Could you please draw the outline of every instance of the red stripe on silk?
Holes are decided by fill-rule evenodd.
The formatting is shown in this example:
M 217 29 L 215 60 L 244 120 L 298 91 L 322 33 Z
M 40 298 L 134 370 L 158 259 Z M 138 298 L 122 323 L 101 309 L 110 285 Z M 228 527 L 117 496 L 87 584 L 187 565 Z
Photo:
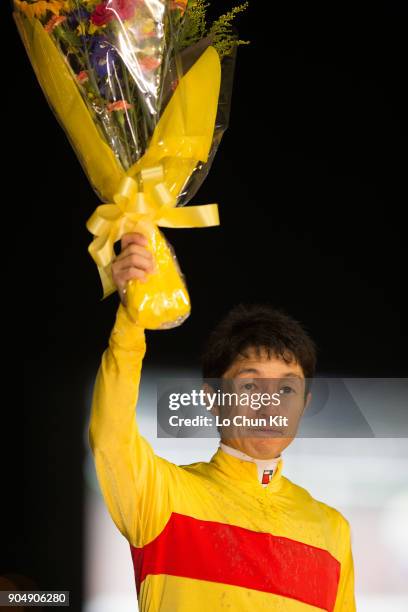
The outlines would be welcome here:
M 141 584 L 148 574 L 163 574 L 237 586 L 261 591 L 295 599 L 329 612 L 334 610 L 340 572 L 340 563 L 326 550 L 287 538 L 218 522 L 200 520 L 184 515 L 173 513 L 164 529 L 154 541 L 139 549 L 130 544 L 138 593 Z

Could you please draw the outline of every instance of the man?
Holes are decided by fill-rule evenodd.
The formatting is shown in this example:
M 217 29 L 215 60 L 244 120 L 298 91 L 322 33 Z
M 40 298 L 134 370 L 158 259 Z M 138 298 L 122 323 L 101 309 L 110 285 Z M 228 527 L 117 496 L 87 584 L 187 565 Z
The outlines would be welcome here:
M 220 446 L 209 462 L 177 466 L 155 455 L 149 443 L 140 435 L 135 416 L 142 362 L 146 350 L 144 330 L 131 320 L 123 303 L 119 305 L 116 320 L 95 383 L 89 434 L 101 490 L 113 520 L 130 545 L 134 567 L 140 610 L 152 612 L 240 611 L 255 610 L 294 612 L 321 610 L 332 612 L 355 612 L 354 577 L 349 523 L 338 511 L 311 497 L 309 493 L 283 476 L 281 453 L 293 438 L 276 435 L 267 428 L 241 436 L 233 429 L 221 430 Z M 288 379 L 297 381 L 303 390 L 300 415 L 310 399 L 305 379 L 313 377 L 315 362 L 314 344 L 299 324 L 282 313 L 260 306 L 240 307 L 230 312 L 210 336 L 203 360 L 203 376 L 238 381 L 250 387 L 254 380 L 279 381 L 283 389 Z M 142 234 L 132 233 L 123 236 L 121 253 L 112 264 L 113 279 L 124 301 L 126 282 L 134 278 L 143 282 L 155 265 Z

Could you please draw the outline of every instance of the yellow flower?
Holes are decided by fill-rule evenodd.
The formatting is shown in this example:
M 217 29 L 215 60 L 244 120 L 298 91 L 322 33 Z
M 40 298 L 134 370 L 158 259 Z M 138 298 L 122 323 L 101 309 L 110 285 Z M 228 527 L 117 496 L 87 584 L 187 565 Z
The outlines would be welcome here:
M 97 4 L 101 2 L 101 0 L 82 0 L 82 4 L 86 7 L 85 8 L 91 12 L 95 7 Z
M 64 7 L 64 11 L 68 13 L 69 12 L 73 11 L 76 7 L 77 9 L 77 4 L 76 0 L 65 0 L 63 1 Z
M 103 29 L 105 27 L 103 26 L 97 26 L 91 22 L 89 25 L 88 29 L 88 33 L 91 35 L 92 35 L 96 32 Z
M 82 35 L 86 35 L 86 25 L 82 22 L 77 26 L 76 30 L 77 34 L 81 36 Z
M 39 0 L 33 3 L 29 3 L 24 0 L 14 0 L 15 5 L 20 11 L 24 13 L 29 17 L 33 18 L 37 18 L 41 17 L 48 11 L 52 12 L 55 15 L 59 15 L 60 11 L 64 9 L 65 2 L 60 0 Z
M 155 24 L 154 20 L 150 18 L 146 18 L 141 21 L 141 30 L 143 34 L 146 34 L 152 31 L 154 31 L 155 25 Z

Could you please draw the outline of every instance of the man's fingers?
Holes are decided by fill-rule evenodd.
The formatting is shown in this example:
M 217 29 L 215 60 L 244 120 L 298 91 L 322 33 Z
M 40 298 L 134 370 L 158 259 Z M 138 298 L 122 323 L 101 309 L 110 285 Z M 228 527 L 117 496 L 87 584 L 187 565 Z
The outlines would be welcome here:
M 143 254 L 136 253 L 138 254 L 130 254 L 122 258 L 117 260 L 115 265 L 120 273 L 124 270 L 134 267 L 139 268 L 146 271 L 153 271 L 153 262 L 152 258 L 145 257 Z
M 143 234 L 139 232 L 130 232 L 132 233 L 127 233 L 122 236 L 121 241 L 121 250 L 124 250 L 127 246 L 131 244 L 135 244 L 141 246 L 147 246 L 148 242 L 147 238 Z
M 138 268 L 132 267 L 123 271 L 121 275 L 122 282 L 123 286 L 126 286 L 127 281 L 134 279 L 140 280 L 143 282 L 147 280 L 147 276 L 145 272 L 144 271 Z
M 132 255 L 138 255 L 147 259 L 152 262 L 153 260 L 153 256 L 151 252 L 146 248 L 138 245 L 134 243 L 132 243 L 123 250 L 121 252 L 115 259 L 115 261 L 123 261 L 128 257 Z
M 127 286 L 128 281 L 133 280 L 137 280 L 143 283 L 147 281 L 147 274 L 142 270 L 138 268 L 133 267 L 125 270 L 120 273 L 120 275 L 115 278 L 115 283 L 120 295 L 122 302 L 122 295 Z
M 122 298 L 123 290 L 126 288 L 127 282 L 134 279 L 143 282 L 147 281 L 148 274 L 155 271 L 154 258 L 151 252 L 147 249 L 148 241 L 144 235 L 138 232 L 131 232 L 133 233 L 124 234 L 121 239 L 121 252 L 112 263 L 112 270 L 113 280 Z

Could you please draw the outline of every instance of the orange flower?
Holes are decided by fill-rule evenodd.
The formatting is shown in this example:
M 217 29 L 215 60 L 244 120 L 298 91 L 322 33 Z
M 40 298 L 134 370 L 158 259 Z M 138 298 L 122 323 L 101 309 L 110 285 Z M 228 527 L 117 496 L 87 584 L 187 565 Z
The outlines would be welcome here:
M 180 10 L 183 15 L 185 12 L 188 0 L 170 0 L 170 9 L 173 10 Z
M 128 109 L 133 108 L 133 105 L 124 100 L 120 100 L 111 103 L 107 105 L 107 108 L 108 112 L 119 111 L 125 110 Z
M 145 56 L 145 57 L 139 60 L 140 65 L 145 72 L 148 72 L 154 70 L 159 66 L 161 62 L 160 59 L 152 56 Z
M 46 32 L 51 33 L 54 29 L 56 27 L 66 20 L 65 16 L 54 15 L 46 24 L 44 28 Z

